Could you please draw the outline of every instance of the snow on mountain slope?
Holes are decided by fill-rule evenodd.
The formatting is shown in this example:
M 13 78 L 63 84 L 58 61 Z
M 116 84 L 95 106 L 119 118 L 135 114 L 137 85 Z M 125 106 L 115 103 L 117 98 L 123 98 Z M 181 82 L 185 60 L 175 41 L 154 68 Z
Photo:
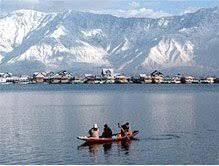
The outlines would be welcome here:
M 80 73 L 89 72 L 99 72 L 100 68 L 105 67 L 112 67 L 118 72 L 134 73 L 139 72 L 149 72 L 156 69 L 160 70 L 173 71 L 184 69 L 188 69 L 189 72 L 200 72 L 207 71 L 211 73 L 217 74 L 219 70 L 219 59 L 218 55 L 219 37 L 219 8 L 214 8 L 210 9 L 201 9 L 195 13 L 191 13 L 180 16 L 175 16 L 155 19 L 147 18 L 120 18 L 109 15 L 101 15 L 72 11 L 57 13 L 43 13 L 31 10 L 19 10 L 0 16 L 0 71 L 23 72 L 31 72 L 40 70 L 44 70 L 48 71 L 65 69 L 71 71 Z
M 13 50 L 14 47 L 21 44 L 24 39 L 27 35 L 29 33 L 34 30 L 39 26 L 43 26 L 39 24 L 41 24 L 46 15 L 47 14 L 39 12 L 28 10 L 18 10 L 20 11 L 15 11 L 2 18 L 0 18 L 0 44 L 1 42 L 0 49 L 2 51 L 9 52 Z
M 49 36 L 52 37 L 56 39 L 58 39 L 63 36 L 67 35 L 67 33 L 65 27 L 61 26 L 58 26 L 56 30 Z
M 173 39 L 166 39 L 168 40 L 162 39 L 157 45 L 151 48 L 148 55 L 142 65 L 149 68 L 156 68 L 157 66 L 164 67 L 174 67 L 181 66 L 185 64 L 189 65 L 189 64 L 193 65 L 192 64 L 194 57 L 194 53 L 193 48 L 194 50 L 194 45 L 189 41 L 184 41 L 186 42 L 179 41 L 179 42 Z
M 104 56 L 107 55 L 106 51 L 100 48 L 97 48 L 89 44 L 82 41 L 78 42 L 82 45 L 74 47 L 68 48 L 67 48 L 60 44 L 54 45 L 52 46 L 44 43 L 39 46 L 33 46 L 21 55 L 17 57 L 10 60 L 9 63 L 12 64 L 17 62 L 21 62 L 26 60 L 29 61 L 37 61 L 41 62 L 46 65 L 46 66 L 52 70 L 56 70 L 60 66 L 64 60 L 66 62 L 65 67 L 70 68 L 72 64 L 73 63 L 77 62 L 86 63 L 96 63 L 104 65 L 106 65 L 109 63 L 108 61 L 103 59 Z
M 94 36 L 99 35 L 104 36 L 104 35 L 101 29 L 94 29 L 86 31 L 81 31 L 85 37 L 96 37 Z

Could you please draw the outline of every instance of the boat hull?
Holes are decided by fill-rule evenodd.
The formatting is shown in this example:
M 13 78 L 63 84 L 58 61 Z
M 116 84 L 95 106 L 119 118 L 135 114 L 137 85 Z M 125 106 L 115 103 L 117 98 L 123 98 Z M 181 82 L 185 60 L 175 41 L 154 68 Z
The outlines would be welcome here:
M 134 138 L 139 132 L 137 131 L 133 131 L 135 132 L 130 132 L 126 137 L 122 137 L 118 135 L 120 134 L 115 134 L 117 135 L 111 138 L 96 138 L 84 136 L 85 137 L 77 137 L 78 139 L 87 142 L 85 143 L 94 144 L 99 144 L 108 143 L 122 141 L 129 141 L 129 140 Z

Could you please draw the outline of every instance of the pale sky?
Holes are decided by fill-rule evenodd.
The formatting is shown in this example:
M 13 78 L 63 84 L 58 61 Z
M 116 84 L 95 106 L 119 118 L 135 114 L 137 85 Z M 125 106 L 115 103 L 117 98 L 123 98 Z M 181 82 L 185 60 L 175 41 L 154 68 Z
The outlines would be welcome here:
M 7 11 L 21 9 L 33 9 L 43 11 L 61 11 L 68 10 L 89 11 L 97 13 L 104 13 L 111 14 L 119 16 L 128 17 L 157 17 L 162 16 L 177 15 L 188 12 L 193 12 L 201 8 L 206 8 L 219 7 L 219 0 L 0 0 L 0 11 Z

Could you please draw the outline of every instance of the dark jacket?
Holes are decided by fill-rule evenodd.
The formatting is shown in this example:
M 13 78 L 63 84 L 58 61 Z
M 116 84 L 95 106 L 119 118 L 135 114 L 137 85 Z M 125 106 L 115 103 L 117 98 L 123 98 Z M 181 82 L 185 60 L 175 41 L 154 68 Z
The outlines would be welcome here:
M 104 127 L 104 130 L 101 137 L 104 138 L 111 138 L 112 136 L 112 130 L 108 127 Z

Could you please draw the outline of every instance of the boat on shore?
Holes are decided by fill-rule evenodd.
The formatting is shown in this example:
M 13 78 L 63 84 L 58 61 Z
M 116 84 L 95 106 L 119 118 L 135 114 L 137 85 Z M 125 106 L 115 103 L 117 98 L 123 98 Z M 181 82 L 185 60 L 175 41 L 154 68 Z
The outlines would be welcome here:
M 132 131 L 134 132 L 129 132 L 126 136 L 122 137 L 121 134 L 114 134 L 112 138 L 100 138 L 102 137 L 97 138 L 85 136 L 79 137 L 76 138 L 83 141 L 84 141 L 89 144 L 100 144 L 109 143 L 121 141 L 128 141 L 134 139 L 134 137 L 140 132 L 138 131 Z

